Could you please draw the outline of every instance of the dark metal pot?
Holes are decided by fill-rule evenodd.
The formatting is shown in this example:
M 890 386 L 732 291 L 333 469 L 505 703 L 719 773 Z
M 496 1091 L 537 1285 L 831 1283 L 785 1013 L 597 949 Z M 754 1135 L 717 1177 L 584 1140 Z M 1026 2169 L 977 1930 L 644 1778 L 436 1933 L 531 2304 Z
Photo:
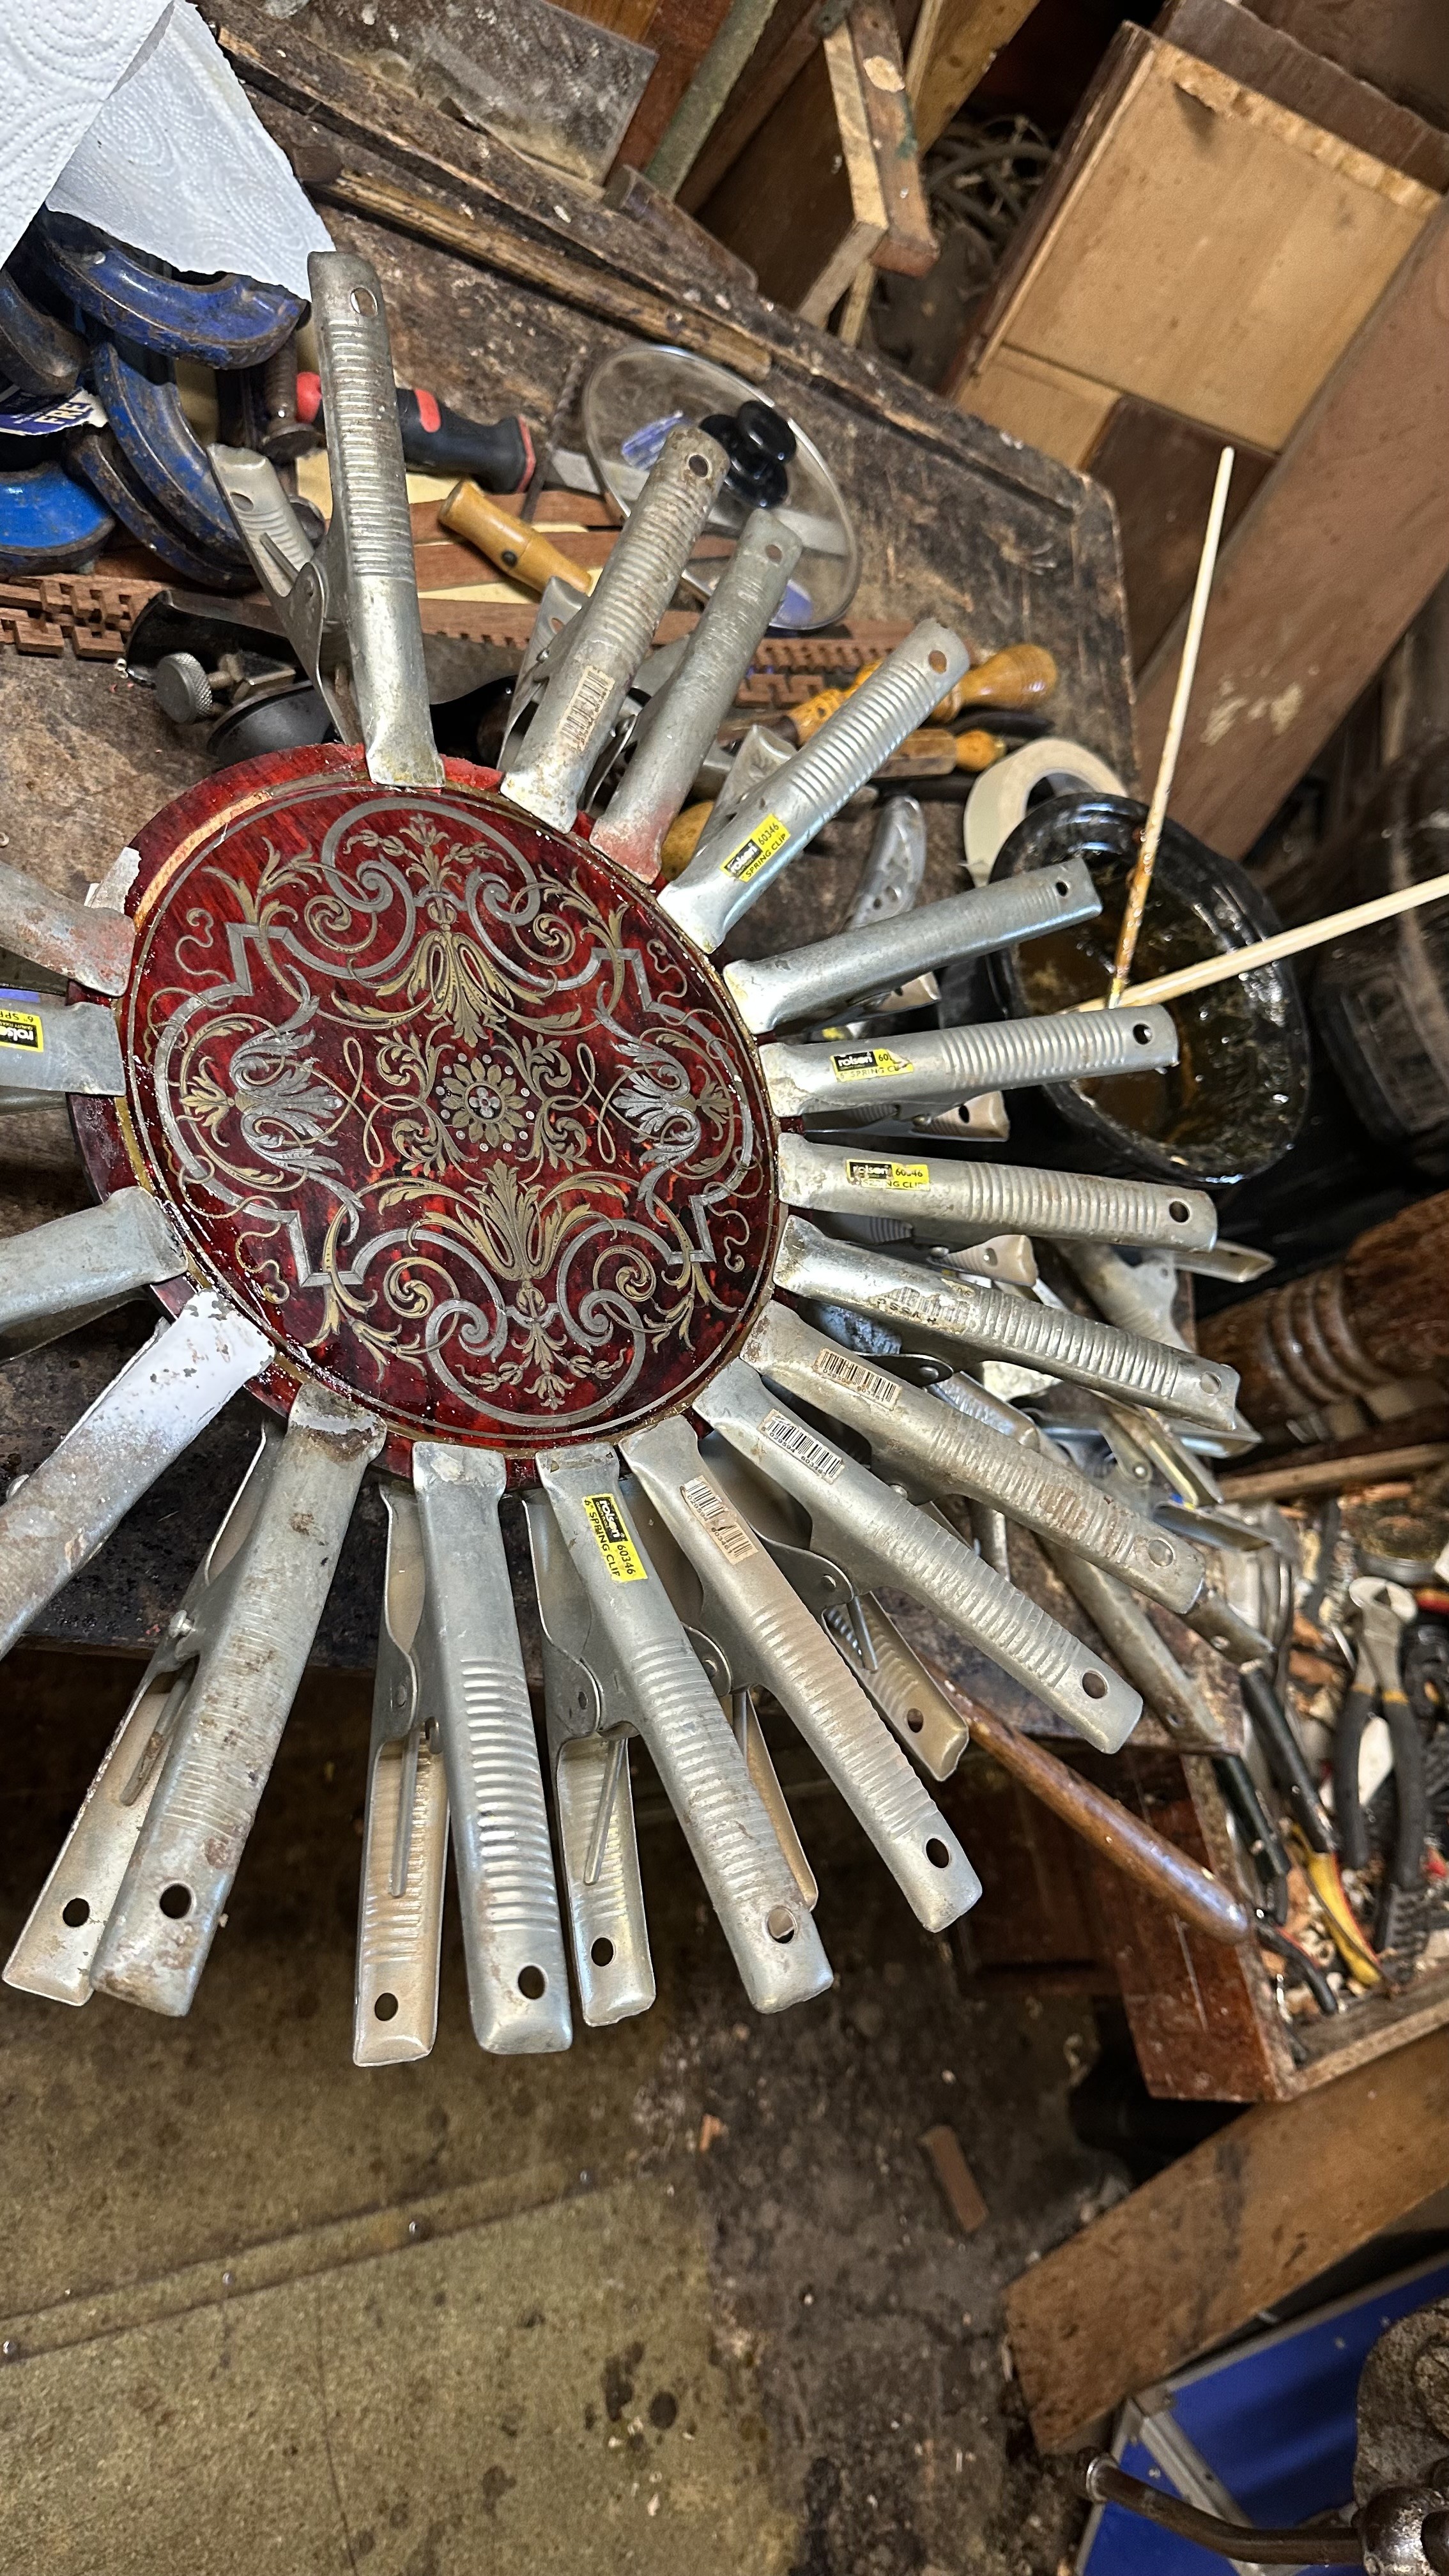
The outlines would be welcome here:
M 1012 1149 L 1093 1170 L 1223 1188 L 1265 1173 L 1290 1149 L 1306 1113 L 1311 1076 L 1308 1028 L 1291 965 L 1279 962 L 1170 1004 L 1180 1037 L 1180 1064 L 1168 1072 L 1044 1087 L 1020 1114 L 1014 1097 Z M 1084 857 L 1104 904 L 1098 921 L 1004 953 L 990 962 L 997 1004 L 1012 1017 L 1058 1010 L 1107 991 L 1125 893 L 1146 809 L 1137 801 L 1099 794 L 1055 797 L 1028 813 L 997 856 L 994 878 Z M 1133 972 L 1139 982 L 1271 935 L 1282 925 L 1244 869 L 1169 821 L 1164 830 Z

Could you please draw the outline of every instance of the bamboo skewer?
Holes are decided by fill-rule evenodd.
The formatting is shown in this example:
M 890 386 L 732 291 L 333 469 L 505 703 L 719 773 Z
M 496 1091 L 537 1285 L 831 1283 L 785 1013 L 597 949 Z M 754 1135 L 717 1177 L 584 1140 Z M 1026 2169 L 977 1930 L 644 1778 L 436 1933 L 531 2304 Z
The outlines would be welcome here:
M 1228 951 L 1129 988 L 1121 998 L 1125 1006 L 1168 1002 L 1319 946 L 1331 940 L 1416 909 L 1435 900 L 1449 899 L 1449 872 L 1238 948 Z M 1095 998 L 1078 1006 L 1088 1011 L 1108 1007 L 1105 999 Z
M 1200 649 L 1234 461 L 1234 449 L 1227 445 L 1221 452 L 1192 600 L 1180 666 L 1154 789 L 1131 878 L 1118 940 L 1108 1000 L 1112 1007 L 1120 1001 L 1134 957 L 1179 753 Z

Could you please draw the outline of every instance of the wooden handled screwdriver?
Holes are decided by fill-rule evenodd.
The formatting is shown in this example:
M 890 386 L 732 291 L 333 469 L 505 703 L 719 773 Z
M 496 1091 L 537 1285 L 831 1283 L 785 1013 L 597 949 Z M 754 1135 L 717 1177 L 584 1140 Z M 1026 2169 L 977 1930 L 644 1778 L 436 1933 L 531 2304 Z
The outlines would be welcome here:
M 932 712 L 933 726 L 949 726 L 963 710 L 976 705 L 1008 712 L 1027 710 L 1043 701 L 1057 685 L 1058 669 L 1052 654 L 1043 647 L 1022 643 L 1005 648 L 970 669 Z M 778 720 L 778 730 L 798 745 L 804 744 L 879 665 L 872 661 L 861 668 L 847 688 L 825 690 L 792 708 Z
M 595 577 L 514 512 L 504 508 L 472 480 L 462 479 L 438 506 L 438 525 L 473 546 L 512 580 L 541 594 L 550 578 L 559 577 L 578 590 L 589 590 Z

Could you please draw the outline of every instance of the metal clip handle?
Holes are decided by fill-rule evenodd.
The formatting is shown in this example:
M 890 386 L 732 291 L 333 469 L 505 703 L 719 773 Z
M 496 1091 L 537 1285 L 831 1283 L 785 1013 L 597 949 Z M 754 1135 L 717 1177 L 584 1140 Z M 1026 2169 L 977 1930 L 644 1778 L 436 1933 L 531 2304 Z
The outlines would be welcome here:
M 611 1452 L 597 1451 L 540 1457 L 538 1472 L 593 1614 L 589 1655 L 612 1661 L 633 1705 L 637 1723 L 696 1861 L 750 1997 L 758 2010 L 774 2012 L 822 1991 L 832 1981 L 828 1960 L 730 1728 L 657 1575 L 651 1575 L 627 1515 Z
M 852 902 L 848 930 L 860 930 L 904 915 L 914 908 L 924 877 L 928 854 L 925 815 L 919 802 L 906 794 L 888 794 L 881 808 L 866 866 Z
M 82 1003 L 73 1004 L 27 997 L 21 1000 L 0 1002 L 8 1043 L 0 1047 L 0 1109 L 29 1106 L 36 1094 L 117 1097 L 125 1092 L 126 1078 L 114 1012 L 109 1005 Z
M 168 1672 L 155 1678 L 148 1672 L 110 1744 L 56 1860 L 4 1968 L 4 1982 L 19 1989 L 79 2008 L 92 1994 L 91 1965 L 149 1805 L 158 1766 L 145 1758 L 157 1735 L 168 1734 L 186 1690 L 186 1676 Z
M 502 792 L 512 801 L 559 830 L 572 826 L 593 761 L 607 739 L 633 674 L 646 654 L 729 466 L 724 449 L 698 429 L 683 427 L 671 431 L 585 607 L 561 633 L 558 659 L 515 762 L 508 769 Z
M 343 598 L 352 685 L 369 774 L 378 784 L 440 786 L 444 771 L 433 741 L 404 464 L 381 283 L 371 263 L 350 253 L 311 253 L 308 263 L 326 424 L 333 513 L 322 555 L 326 594 Z
M 91 1967 L 154 1792 L 165 1750 L 184 1719 L 198 1648 L 194 1638 L 196 1605 L 221 1576 L 253 1522 L 264 1478 L 263 1461 L 277 1434 L 267 1428 L 221 1526 L 144 1673 L 4 1970 L 6 1983 L 78 2007 L 92 1994 Z
M 962 1494 L 1045 1538 L 1056 1538 L 1174 1610 L 1189 1610 L 1204 1584 L 1204 1566 L 1193 1547 L 1125 1508 L 1052 1448 L 1033 1448 L 977 1426 L 965 1413 L 833 1342 L 783 1306 L 766 1306 L 742 1353 L 770 1382 L 865 1434 L 877 1458 L 927 1494 Z
M 135 926 L 123 911 L 75 903 L 55 893 L 19 869 L 0 862 L 0 948 L 69 977 L 91 990 L 118 996 L 126 990 L 136 935 Z
M 731 962 L 723 973 L 748 1028 L 757 1032 L 795 1022 L 822 1020 L 838 1006 L 867 995 L 888 991 L 929 969 L 996 950 L 1098 917 L 1102 906 L 1084 859 L 1074 858 L 1059 866 L 1033 871 L 771 957 Z
M 214 1291 L 191 1298 L 181 1315 L 132 1358 L 84 1415 L 0 1508 L 0 1656 L 7 1652 L 49 1600 L 86 1564 L 135 1503 L 247 1381 L 267 1366 L 274 1354 L 264 1336 Z
M 413 1447 L 413 1472 L 427 1571 L 423 1687 L 438 1725 L 447 1777 L 473 2025 L 480 2046 L 496 2054 L 536 2053 L 568 2048 L 572 2035 L 566 1966 L 537 1743 L 497 1511 L 506 1483 L 506 1464 L 497 1453 L 449 1443 L 418 1441 Z
M 1116 1251 L 1102 1244 L 1075 1243 L 1063 1247 L 1067 1261 L 1103 1315 L 1115 1326 L 1185 1351 L 1188 1346 L 1171 1315 L 1177 1286 L 1175 1270 L 1168 1264 L 1151 1264 L 1138 1269 L 1124 1261 Z
M 227 502 L 261 586 L 278 610 L 286 605 L 298 576 L 312 561 L 313 549 L 272 461 L 246 449 L 214 444 L 207 451 L 212 470 Z
M 833 1647 L 764 1548 L 755 1540 L 716 1483 L 687 1424 L 675 1419 L 626 1440 L 625 1455 L 665 1526 L 696 1571 L 709 1609 L 722 1611 L 735 1648 L 785 1708 L 927 1927 L 939 1932 L 970 1909 L 980 1895 L 980 1881 L 952 1831 L 892 1741 Z
M 610 1726 L 595 1679 L 576 1658 L 591 1625 L 589 1607 L 546 1497 L 536 1491 L 525 1496 L 526 1521 L 543 1632 L 545 1706 L 561 1870 L 580 2007 L 588 2027 L 607 2026 L 650 2009 L 656 1992 L 640 1873 L 626 1733 L 622 1721 Z
M 324 1391 L 304 1384 L 294 1401 L 285 1436 L 268 1458 L 265 1491 L 231 1577 L 225 1605 L 202 1650 L 182 1729 L 173 1740 L 92 1970 L 95 1987 L 162 2013 L 181 2016 L 189 2009 L 258 1806 L 327 1596 L 362 1476 L 384 1440 L 383 1425 L 342 1405 Z
M 1207 1194 L 1168 1186 L 1030 1167 L 921 1160 L 815 1144 L 787 1131 L 779 1140 L 780 1194 L 790 1206 L 858 1216 L 888 1216 L 913 1226 L 937 1225 L 982 1237 L 1004 1232 L 1095 1240 L 1115 1244 L 1211 1245 L 1216 1233 L 1216 1210 Z
M 1187 1609 L 1202 1591 L 1205 1565 L 1188 1543 L 1125 1508 L 1057 1453 L 1002 1436 L 814 1330 L 790 1310 L 774 1302 L 766 1307 L 743 1347 L 743 1358 L 787 1393 L 864 1433 L 878 1459 L 930 1494 L 961 1494 L 1121 1575 L 1170 1609 Z
M 833 1643 L 880 1714 L 932 1778 L 943 1781 L 954 1772 L 971 1740 L 967 1721 L 938 1688 L 922 1662 L 875 1599 L 870 1594 L 857 1595 L 856 1613 L 874 1658 L 873 1664 L 861 1653 L 853 1620 L 836 1611 L 827 1613 L 825 1623 Z
M 703 951 L 713 951 L 738 919 L 970 667 L 969 651 L 956 634 L 933 621 L 925 621 L 859 686 L 800 749 L 719 828 L 708 828 L 690 864 L 659 898 L 662 905 Z
M 20 1354 L 107 1312 L 145 1287 L 184 1273 L 186 1259 L 160 1200 L 148 1191 L 135 1187 L 121 1190 L 95 1208 L 56 1218 L 0 1245 L 0 1360 Z
M 1221 1752 L 1229 1750 L 1223 1730 L 1195 1681 L 1176 1659 L 1145 1612 L 1116 1578 L 1069 1547 L 1047 1540 L 1046 1551 L 1055 1568 L 1145 1700 L 1170 1728 L 1182 1731 L 1200 1749 Z
M 1118 1751 L 1141 1714 L 1141 1699 L 1045 1612 L 992 1569 L 929 1512 L 916 1508 L 819 1436 L 777 1402 L 750 1367 L 735 1360 L 697 1398 L 697 1409 L 746 1459 L 803 1505 L 815 1526 L 817 1543 L 863 1584 L 898 1585 L 930 1605 L 948 1624 L 1050 1706 L 1089 1741 L 1106 1751 Z
M 560 1746 L 554 1773 L 554 1789 L 576 1974 L 584 2021 L 591 2027 L 609 2026 L 650 2009 L 656 1992 L 644 1906 L 626 1736 L 617 1734 L 579 1739 Z
M 833 1239 L 801 1219 L 788 1220 L 774 1270 L 776 1284 L 797 1297 L 846 1307 L 897 1328 L 909 1348 L 965 1350 L 1046 1372 L 1059 1379 L 1186 1417 L 1194 1422 L 1230 1430 L 1236 1421 L 1237 1375 L 1226 1366 L 1054 1306 L 1014 1297 L 952 1271 L 932 1270 Z
M 690 639 L 677 676 L 651 702 L 622 782 L 594 829 L 591 842 L 648 882 L 655 880 L 665 835 L 686 796 L 781 601 L 803 546 L 799 535 L 760 509 L 751 514 Z
M 421 1528 L 415 1499 L 404 1485 L 385 1487 L 388 1536 L 382 1619 L 374 1687 L 357 1932 L 353 2058 L 359 2067 L 414 2061 L 430 2054 L 436 2037 L 441 1932 L 447 1853 L 448 1803 L 443 1765 L 420 1700 L 418 1673 L 412 1650 L 422 1617 L 425 1583 Z
M 759 1052 L 775 1116 L 787 1120 L 827 1109 L 839 1115 L 883 1115 L 1025 1086 L 1163 1068 L 1177 1063 L 1179 1039 L 1169 1010 L 1159 1007 L 1088 1014 L 1071 1012 L 1000 1023 L 908 1032 L 895 1043 L 767 1044 Z

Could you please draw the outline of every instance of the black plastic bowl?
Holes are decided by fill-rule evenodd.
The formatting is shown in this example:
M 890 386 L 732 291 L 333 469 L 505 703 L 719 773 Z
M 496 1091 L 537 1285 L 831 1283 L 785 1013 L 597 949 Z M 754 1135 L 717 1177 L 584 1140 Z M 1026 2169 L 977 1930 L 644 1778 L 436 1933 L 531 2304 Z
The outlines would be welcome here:
M 1057 1160 L 1115 1175 L 1152 1177 L 1218 1188 L 1261 1176 L 1291 1148 L 1306 1112 L 1310 1081 L 1309 1033 L 1291 966 L 1285 962 L 1258 968 L 1170 1004 L 1179 1035 L 1179 1064 L 1169 1071 L 1042 1087 L 1026 1120 L 1040 1132 L 1023 1139 Z M 1084 858 L 1104 905 L 1097 921 L 1004 952 L 991 961 L 990 977 L 999 1006 L 1010 1016 L 1032 1016 L 1106 993 L 1128 880 L 1146 810 L 1140 803 L 1112 795 L 1056 796 L 1029 812 L 998 854 L 993 879 Z M 1138 983 L 1275 933 L 1282 924 L 1245 870 L 1170 822 L 1164 828 L 1132 972 Z

